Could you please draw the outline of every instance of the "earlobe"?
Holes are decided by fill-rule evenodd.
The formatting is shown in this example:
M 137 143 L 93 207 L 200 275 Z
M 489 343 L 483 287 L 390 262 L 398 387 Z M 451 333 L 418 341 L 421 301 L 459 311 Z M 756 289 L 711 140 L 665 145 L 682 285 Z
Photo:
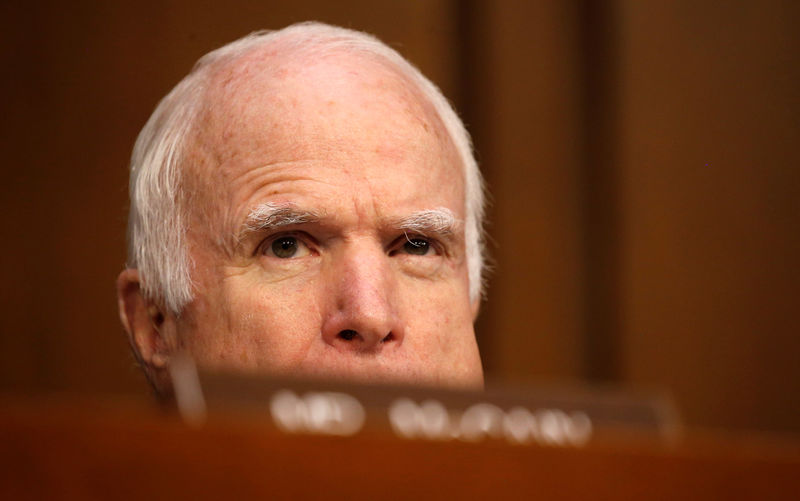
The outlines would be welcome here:
M 158 387 L 159 382 L 164 376 L 173 344 L 171 337 L 167 333 L 165 328 L 166 316 L 160 307 L 143 296 L 139 274 L 136 269 L 125 269 L 120 274 L 117 280 L 117 288 L 118 304 L 120 319 L 129 339 L 130 344 L 135 356 L 145 371 L 149 379 Z

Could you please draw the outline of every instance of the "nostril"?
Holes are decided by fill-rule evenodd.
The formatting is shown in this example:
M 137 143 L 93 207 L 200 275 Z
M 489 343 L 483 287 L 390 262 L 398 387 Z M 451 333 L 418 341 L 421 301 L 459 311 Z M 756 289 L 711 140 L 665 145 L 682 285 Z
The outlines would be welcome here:
M 339 332 L 338 337 L 346 341 L 350 341 L 354 339 L 358 334 L 355 330 L 351 330 L 350 329 L 346 330 L 343 330 Z
M 400 339 L 394 332 L 390 332 L 382 337 L 375 335 L 370 331 L 360 331 L 352 329 L 342 329 L 336 335 L 334 340 L 338 342 L 340 347 L 348 350 L 353 349 L 360 351 L 368 351 L 378 349 L 378 347 L 388 343 L 392 343 Z M 331 342 L 334 347 L 338 343 Z

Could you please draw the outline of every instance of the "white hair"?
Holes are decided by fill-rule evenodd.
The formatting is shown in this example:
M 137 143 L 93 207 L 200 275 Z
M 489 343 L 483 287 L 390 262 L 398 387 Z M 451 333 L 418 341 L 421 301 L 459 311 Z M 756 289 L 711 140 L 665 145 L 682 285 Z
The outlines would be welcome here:
M 364 33 L 314 22 L 291 25 L 281 30 L 255 32 L 207 54 L 198 61 L 191 72 L 160 102 L 137 138 L 133 151 L 130 168 L 130 210 L 128 226 L 128 267 L 138 269 L 143 295 L 159 302 L 176 315 L 194 297 L 191 276 L 192 263 L 185 240 L 188 194 L 182 191 L 181 165 L 186 155 L 190 137 L 203 105 L 204 92 L 212 80 L 211 68 L 220 63 L 233 61 L 256 48 L 274 45 L 288 53 L 328 53 L 341 52 L 373 56 L 386 61 L 412 83 L 431 104 L 441 120 L 455 147 L 464 169 L 466 219 L 464 228 L 468 271 L 470 301 L 477 301 L 483 292 L 484 244 L 483 234 L 484 196 L 483 180 L 473 154 L 470 137 L 455 111 L 436 86 L 397 52 L 374 37 Z

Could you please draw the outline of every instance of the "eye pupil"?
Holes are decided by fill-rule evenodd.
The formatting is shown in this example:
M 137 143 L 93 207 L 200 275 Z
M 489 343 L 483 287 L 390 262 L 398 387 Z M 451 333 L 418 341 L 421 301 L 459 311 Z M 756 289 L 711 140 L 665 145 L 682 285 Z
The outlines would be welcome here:
M 416 238 L 412 238 L 405 242 L 404 247 L 405 251 L 410 254 L 419 255 L 423 255 L 427 254 L 430 245 L 428 241 L 421 239 Z
M 298 249 L 296 237 L 282 237 L 272 242 L 272 250 L 275 255 L 280 258 L 288 258 L 294 256 Z

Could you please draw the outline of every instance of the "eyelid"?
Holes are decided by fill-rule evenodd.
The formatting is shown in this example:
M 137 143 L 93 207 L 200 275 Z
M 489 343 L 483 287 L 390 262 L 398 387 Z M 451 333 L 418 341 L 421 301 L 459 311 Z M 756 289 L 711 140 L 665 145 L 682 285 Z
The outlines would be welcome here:
M 259 242 L 254 251 L 254 256 L 262 255 L 266 255 L 271 247 L 272 243 L 279 238 L 288 237 L 295 237 L 299 243 L 307 248 L 309 252 L 313 254 L 318 252 L 316 248 L 318 244 L 315 239 L 305 232 L 296 230 L 278 230 L 266 236 Z M 270 256 L 274 258 L 278 256 Z
M 447 250 L 445 245 L 437 238 L 420 233 L 410 233 L 404 231 L 402 236 L 396 239 L 392 244 L 389 251 L 390 255 L 395 253 L 401 251 L 406 242 L 410 242 L 415 239 L 425 240 L 436 255 L 447 255 Z

